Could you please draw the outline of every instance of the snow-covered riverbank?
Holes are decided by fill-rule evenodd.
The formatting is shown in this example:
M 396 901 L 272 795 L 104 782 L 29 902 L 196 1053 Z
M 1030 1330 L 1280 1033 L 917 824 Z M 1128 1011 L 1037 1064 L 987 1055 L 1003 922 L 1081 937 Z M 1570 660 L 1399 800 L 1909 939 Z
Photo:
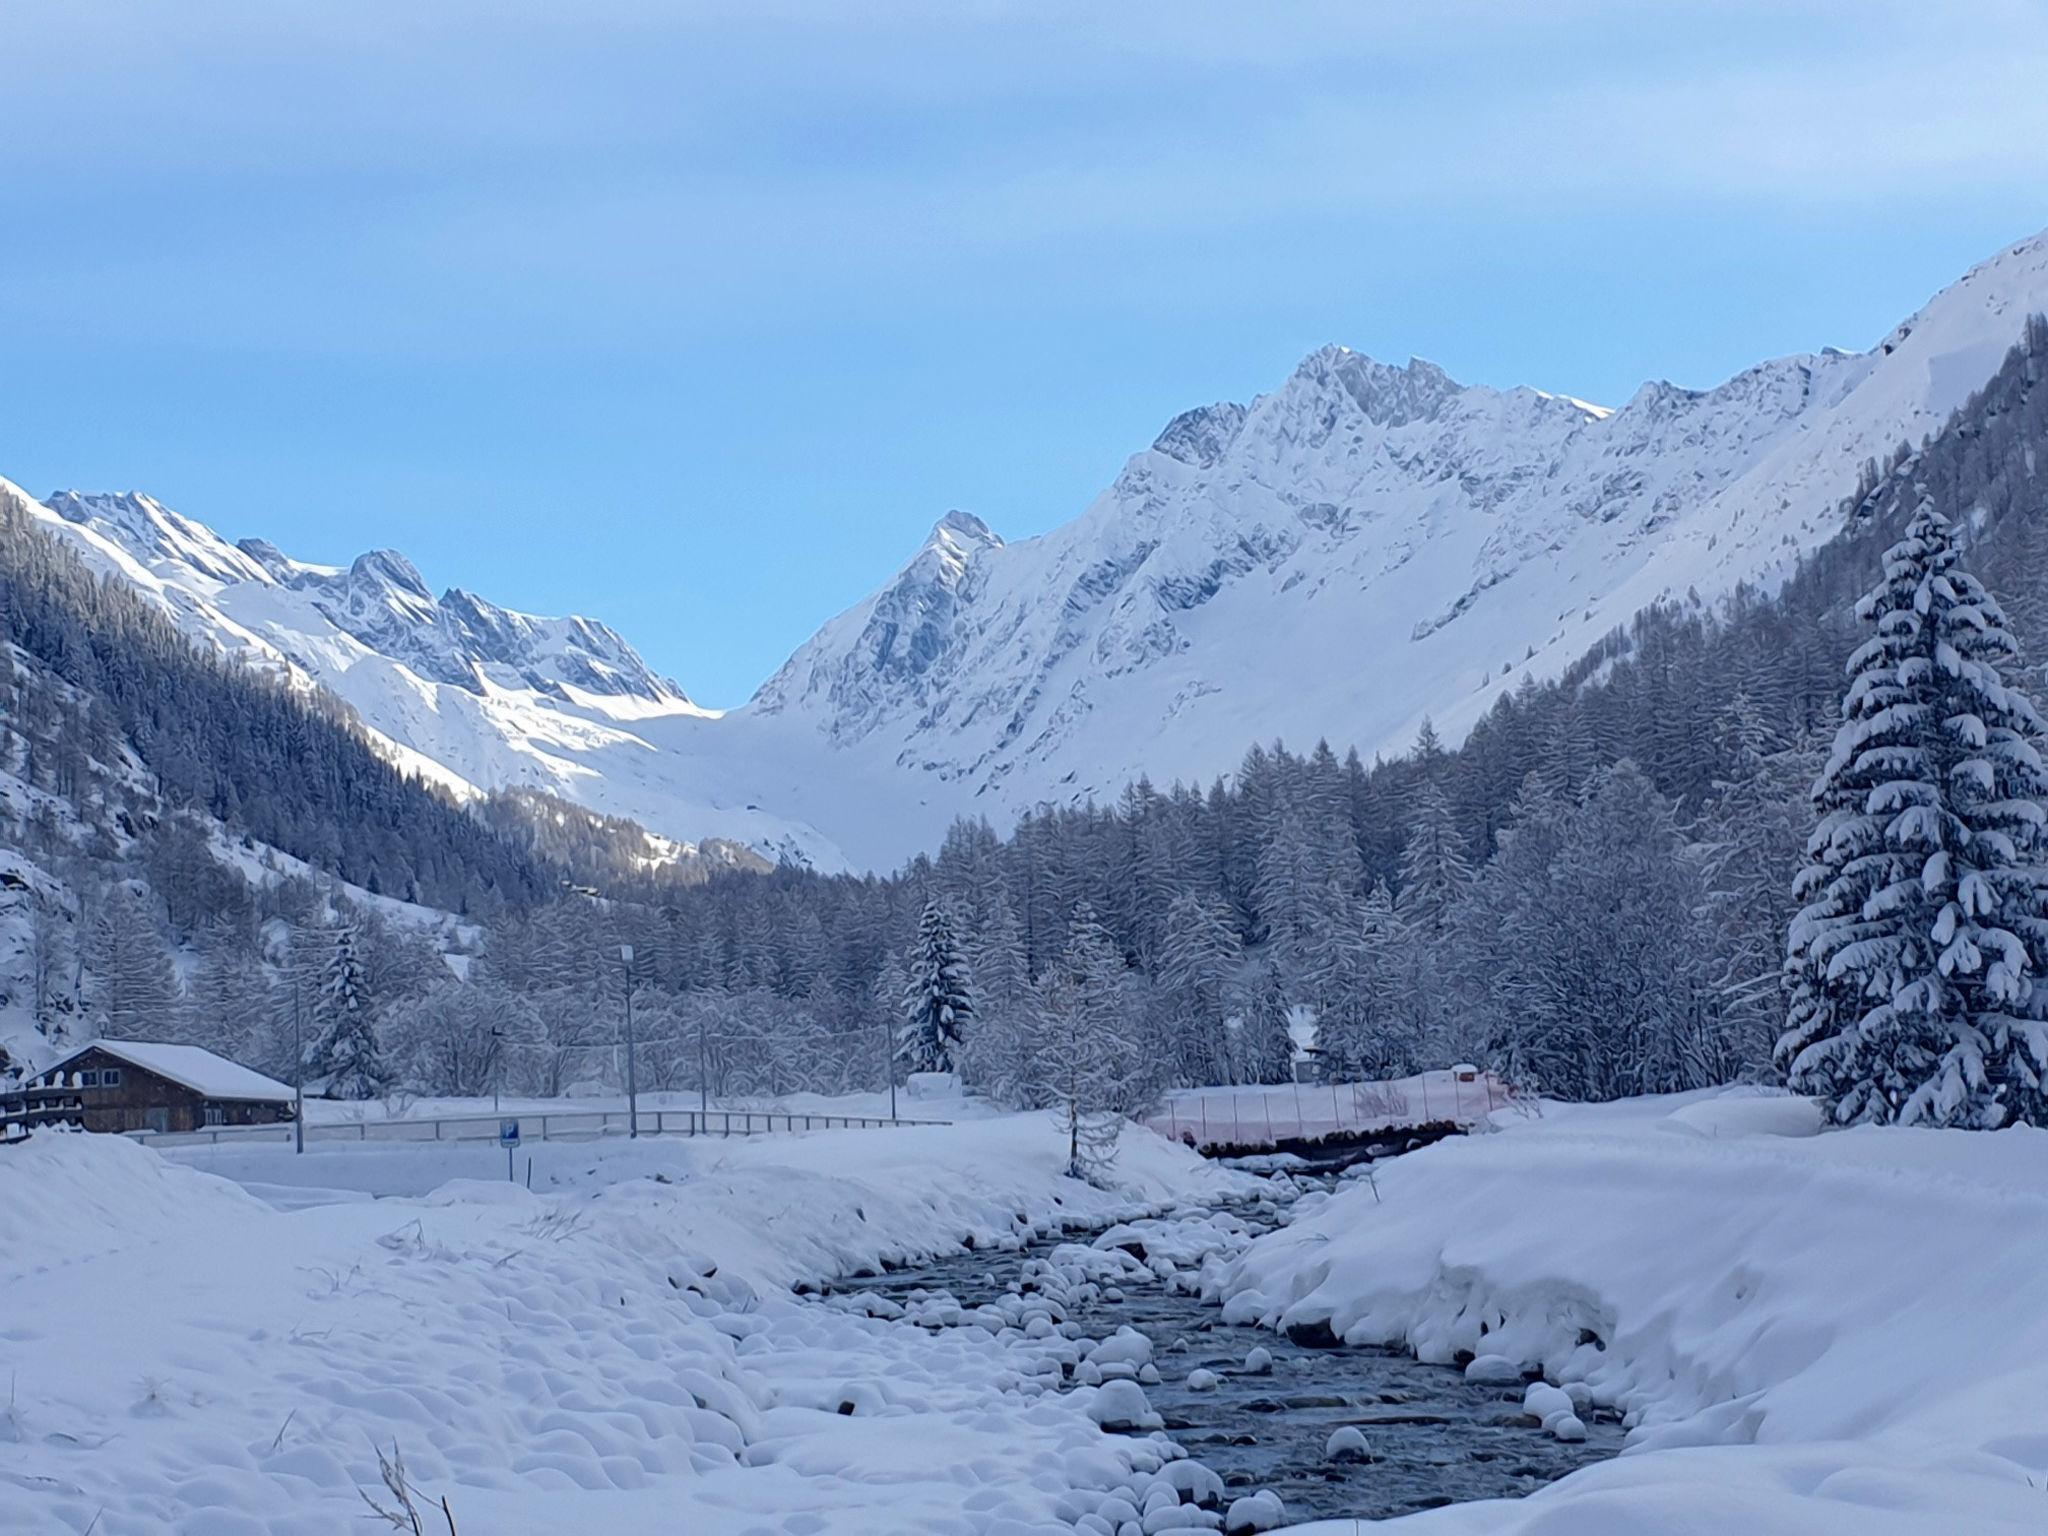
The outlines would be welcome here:
M 1135 1134 L 1124 1148 L 1114 1197 L 1062 1178 L 1058 1132 L 1039 1116 L 950 1127 L 711 1144 L 677 1139 L 535 1149 L 535 1189 L 464 1179 L 423 1198 L 331 1200 L 282 1211 L 237 1186 L 114 1139 L 46 1134 L 10 1151 L 0 1174 L 0 1353 L 13 1395 L 0 1424 L 0 1531 L 306 1536 L 359 1528 L 378 1475 L 374 1446 L 398 1448 L 426 1493 L 448 1498 L 464 1533 L 1055 1531 L 1065 1490 L 1119 1486 L 1154 1451 L 1101 1433 L 1077 1399 L 1017 1393 L 1017 1351 L 996 1338 L 956 1329 L 940 1335 L 835 1312 L 789 1295 L 793 1283 L 1074 1220 L 1101 1223 L 1176 1199 L 1213 1197 L 1241 1180 L 1153 1137 Z M 282 1151 L 268 1168 L 241 1170 L 274 1195 L 296 1170 Z M 333 1168 L 309 1155 L 295 1173 L 318 1184 Z
M 1589 1388 L 1639 1426 L 1630 1451 L 1521 1503 L 1465 1505 L 1415 1518 L 1417 1532 L 1831 1536 L 2048 1530 L 2048 1133 L 2021 1129 L 1992 1133 L 1868 1130 L 1818 1136 L 1805 1102 L 1729 1093 L 1570 1110 L 1401 1158 L 1254 1247 L 1211 1282 L 1232 1316 L 1279 1325 L 1323 1321 L 1349 1340 L 1405 1343 L 1430 1360 L 1495 1356 Z
M 1245 1181 L 1143 1132 L 1126 1138 L 1114 1196 L 1063 1179 L 1059 1134 L 1040 1116 L 929 1128 L 708 1142 L 674 1139 L 533 1146 L 534 1189 L 506 1183 L 493 1148 L 186 1149 L 174 1160 L 112 1138 L 41 1135 L 0 1162 L 0 1364 L 11 1390 L 0 1424 L 0 1532 L 304 1536 L 359 1528 L 380 1448 L 401 1450 L 413 1478 L 472 1533 L 1049 1532 L 1072 1529 L 1073 1490 L 1126 1488 L 1157 1450 L 1097 1430 L 1086 1394 L 1047 1393 L 1023 1339 L 966 1327 L 930 1332 L 797 1299 L 794 1284 L 1179 1202 L 1214 1200 Z M 1312 1196 L 1293 1223 L 1205 1272 L 1229 1316 L 1269 1324 L 1325 1322 L 1344 1335 L 1582 1384 L 1637 1426 L 1630 1451 L 1520 1502 L 1465 1505 L 1413 1517 L 1416 1532 L 1868 1536 L 2048 1529 L 2048 1134 L 1865 1131 L 1819 1136 L 1804 1102 L 1730 1093 L 1552 1113 L 1397 1159 L 1334 1198 Z

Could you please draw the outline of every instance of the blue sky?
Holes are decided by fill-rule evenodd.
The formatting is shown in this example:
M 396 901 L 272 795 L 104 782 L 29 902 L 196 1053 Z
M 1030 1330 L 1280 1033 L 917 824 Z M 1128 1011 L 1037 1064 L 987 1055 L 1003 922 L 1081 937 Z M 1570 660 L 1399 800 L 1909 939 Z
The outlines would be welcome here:
M 234 537 L 260 533 L 302 557 L 341 561 L 372 545 L 403 548 L 429 578 L 537 612 L 584 611 L 612 622 L 704 703 L 737 704 L 821 621 L 886 578 L 948 507 L 967 507 L 1016 538 L 1074 516 L 1175 411 L 1273 388 L 1312 347 L 1334 340 L 1383 357 L 1429 356 L 1463 380 L 1540 386 L 1616 404 L 1652 375 L 1704 386 L 1767 354 L 1871 342 L 1974 261 L 2048 221 L 2048 7 L 2035 0 L 1825 3 L 1273 4 L 749 3 L 134 4 L 12 0 L 0 14 L 6 128 L 0 131 L 0 472 L 33 490 L 142 488 Z

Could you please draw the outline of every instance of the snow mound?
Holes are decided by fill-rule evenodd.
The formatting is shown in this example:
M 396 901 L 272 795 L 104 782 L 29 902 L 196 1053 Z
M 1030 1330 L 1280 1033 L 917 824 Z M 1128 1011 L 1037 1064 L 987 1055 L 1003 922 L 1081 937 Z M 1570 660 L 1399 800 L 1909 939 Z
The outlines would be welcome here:
M 1171 1473 L 1162 1441 L 1105 1435 L 1087 1409 L 1136 1394 L 1134 1428 L 1155 1427 L 1136 1381 L 1061 1394 L 1060 1334 L 1030 1338 L 999 1308 L 989 1317 L 953 1302 L 947 1326 L 929 1332 L 791 1294 L 792 1284 L 1092 1222 L 1127 1219 L 1245 1182 L 1141 1133 L 1127 1139 L 1114 1193 L 1064 1178 L 1065 1148 L 1047 1117 L 1032 1114 L 936 1128 L 716 1143 L 675 1139 L 534 1147 L 534 1190 L 505 1181 L 496 1148 L 370 1146 L 293 1156 L 288 1147 L 222 1147 L 219 1161 L 285 1198 L 276 1210 L 223 1179 L 118 1138 L 47 1132 L 0 1153 L 0 1338 L 13 1397 L 0 1426 L 0 1528 L 142 1535 L 343 1531 L 367 1520 L 360 1491 L 381 1486 L 373 1446 L 403 1453 L 411 1480 L 451 1505 L 461 1529 L 525 1536 L 589 1530 L 959 1531 L 965 1504 L 980 1531 L 1053 1532 L 1114 1499 L 1133 1508 L 1222 1496 L 1198 1467 Z M 390 1164 L 369 1181 L 432 1189 L 431 1195 L 332 1201 L 353 1157 Z M 1137 1261 L 1076 1246 L 1106 1267 Z M 1016 1320 L 1050 1308 L 1017 1296 Z
M 2048 1396 L 2048 1276 L 2031 1235 L 2048 1230 L 2048 1131 L 1981 1133 L 1875 1129 L 1806 1136 L 1800 1100 L 1726 1093 L 1587 1109 L 1502 1134 L 1449 1141 L 1380 1166 L 1377 1193 L 1353 1187 L 1215 1269 L 1205 1291 L 1275 1328 L 1323 1323 L 1349 1342 L 1406 1345 L 1427 1361 L 1470 1360 L 1468 1375 L 1504 1382 L 1540 1370 L 1522 1402 L 1554 1436 L 1576 1438 L 1589 1411 L 1618 1413 L 1631 1428 L 1630 1455 L 1582 1471 L 1526 1503 L 1441 1512 L 1439 1532 L 1684 1529 L 1710 1536 L 2038 1530 L 2048 1469 L 2048 1436 L 2016 1430 Z

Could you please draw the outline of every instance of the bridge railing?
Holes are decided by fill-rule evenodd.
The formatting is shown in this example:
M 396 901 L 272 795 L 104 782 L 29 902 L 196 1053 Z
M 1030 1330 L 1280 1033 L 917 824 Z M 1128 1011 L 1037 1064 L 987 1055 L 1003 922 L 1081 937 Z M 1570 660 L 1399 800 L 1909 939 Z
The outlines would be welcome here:
M 1449 1124 L 1465 1128 L 1479 1123 L 1510 1102 L 1508 1086 L 1492 1074 L 1444 1070 L 1388 1081 L 1345 1083 L 1296 1083 L 1175 1090 L 1143 1122 L 1162 1135 L 1198 1147 L 1258 1147 Z

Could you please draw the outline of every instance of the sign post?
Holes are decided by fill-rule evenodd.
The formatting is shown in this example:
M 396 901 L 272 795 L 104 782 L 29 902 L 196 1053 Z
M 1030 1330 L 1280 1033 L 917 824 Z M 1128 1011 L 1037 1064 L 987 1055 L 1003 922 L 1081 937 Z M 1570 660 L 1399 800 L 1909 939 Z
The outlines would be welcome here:
M 508 1181 L 517 1181 L 514 1169 L 514 1150 L 521 1144 L 519 1121 L 515 1118 L 505 1118 L 500 1120 L 499 1137 L 499 1144 L 507 1151 Z

